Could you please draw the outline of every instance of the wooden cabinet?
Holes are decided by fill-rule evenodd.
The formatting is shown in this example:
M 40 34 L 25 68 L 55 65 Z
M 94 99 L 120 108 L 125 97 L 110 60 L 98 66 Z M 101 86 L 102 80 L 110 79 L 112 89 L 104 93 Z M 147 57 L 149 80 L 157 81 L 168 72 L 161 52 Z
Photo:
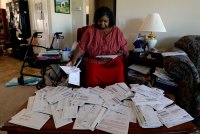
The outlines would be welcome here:
M 0 40 L 8 40 L 9 38 L 9 34 L 8 21 L 6 17 L 6 10 L 4 9 L 0 9 Z

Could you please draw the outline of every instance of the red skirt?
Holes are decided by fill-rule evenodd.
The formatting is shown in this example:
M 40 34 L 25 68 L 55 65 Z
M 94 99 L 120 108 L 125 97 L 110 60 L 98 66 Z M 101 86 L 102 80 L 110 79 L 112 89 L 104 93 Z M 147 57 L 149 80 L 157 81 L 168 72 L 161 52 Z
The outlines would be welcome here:
M 84 72 L 85 70 L 84 77 L 84 85 L 87 87 L 93 87 L 98 86 L 103 87 L 114 84 L 115 83 L 124 82 L 124 65 L 123 61 L 121 57 L 118 57 L 110 61 L 105 64 L 89 63 L 88 62 L 85 66 Z

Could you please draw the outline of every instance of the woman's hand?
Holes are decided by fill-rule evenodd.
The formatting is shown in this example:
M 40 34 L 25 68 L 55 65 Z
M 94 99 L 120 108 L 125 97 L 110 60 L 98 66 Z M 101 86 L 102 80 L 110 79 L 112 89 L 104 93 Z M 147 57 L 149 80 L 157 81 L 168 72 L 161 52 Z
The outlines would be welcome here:
M 120 52 L 116 54 L 119 55 L 117 56 L 123 57 L 124 54 Z
M 71 67 L 75 65 L 76 63 L 76 61 L 73 60 L 69 61 L 66 65 L 66 66 L 70 66 Z

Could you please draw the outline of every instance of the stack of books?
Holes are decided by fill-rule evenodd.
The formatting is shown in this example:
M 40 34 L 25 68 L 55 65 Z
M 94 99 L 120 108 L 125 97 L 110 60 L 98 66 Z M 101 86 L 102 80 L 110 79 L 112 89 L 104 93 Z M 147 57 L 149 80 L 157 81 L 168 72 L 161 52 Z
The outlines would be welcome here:
M 56 59 L 60 59 L 61 58 L 61 54 L 59 50 L 48 50 L 50 51 L 41 52 L 38 54 L 37 59 L 40 60 L 48 60 L 51 59 L 49 60 L 53 59 L 52 60 Z
M 174 48 L 174 49 L 171 50 L 166 52 L 162 52 L 161 54 L 163 57 L 172 56 L 183 55 L 187 55 L 183 50 Z
M 155 70 L 155 72 L 153 74 L 156 76 L 155 81 L 154 83 L 160 87 L 162 87 L 164 89 L 173 89 L 178 87 L 177 83 L 174 81 L 174 79 L 169 76 L 167 72 L 165 72 L 163 68 L 158 68 L 158 66 Z
M 135 64 L 133 64 L 129 66 L 128 69 L 128 82 L 131 83 L 136 83 L 143 84 L 147 85 L 149 83 L 149 79 L 151 71 L 151 68 L 146 66 Z
M 128 77 L 127 81 L 128 79 L 128 83 L 132 83 L 132 84 L 136 83 L 143 84 L 147 85 L 148 81 L 146 80 L 146 76 L 140 73 L 138 73 L 138 72 L 131 69 L 129 69 L 128 72 Z

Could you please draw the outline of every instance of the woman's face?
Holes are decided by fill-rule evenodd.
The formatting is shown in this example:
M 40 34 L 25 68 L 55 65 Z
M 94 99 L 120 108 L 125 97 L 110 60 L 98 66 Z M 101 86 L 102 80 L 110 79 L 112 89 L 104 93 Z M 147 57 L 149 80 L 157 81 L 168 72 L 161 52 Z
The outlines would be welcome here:
M 98 21 L 97 23 L 99 28 L 102 29 L 108 28 L 109 26 L 109 17 L 105 15 L 106 16 L 101 17 Z

